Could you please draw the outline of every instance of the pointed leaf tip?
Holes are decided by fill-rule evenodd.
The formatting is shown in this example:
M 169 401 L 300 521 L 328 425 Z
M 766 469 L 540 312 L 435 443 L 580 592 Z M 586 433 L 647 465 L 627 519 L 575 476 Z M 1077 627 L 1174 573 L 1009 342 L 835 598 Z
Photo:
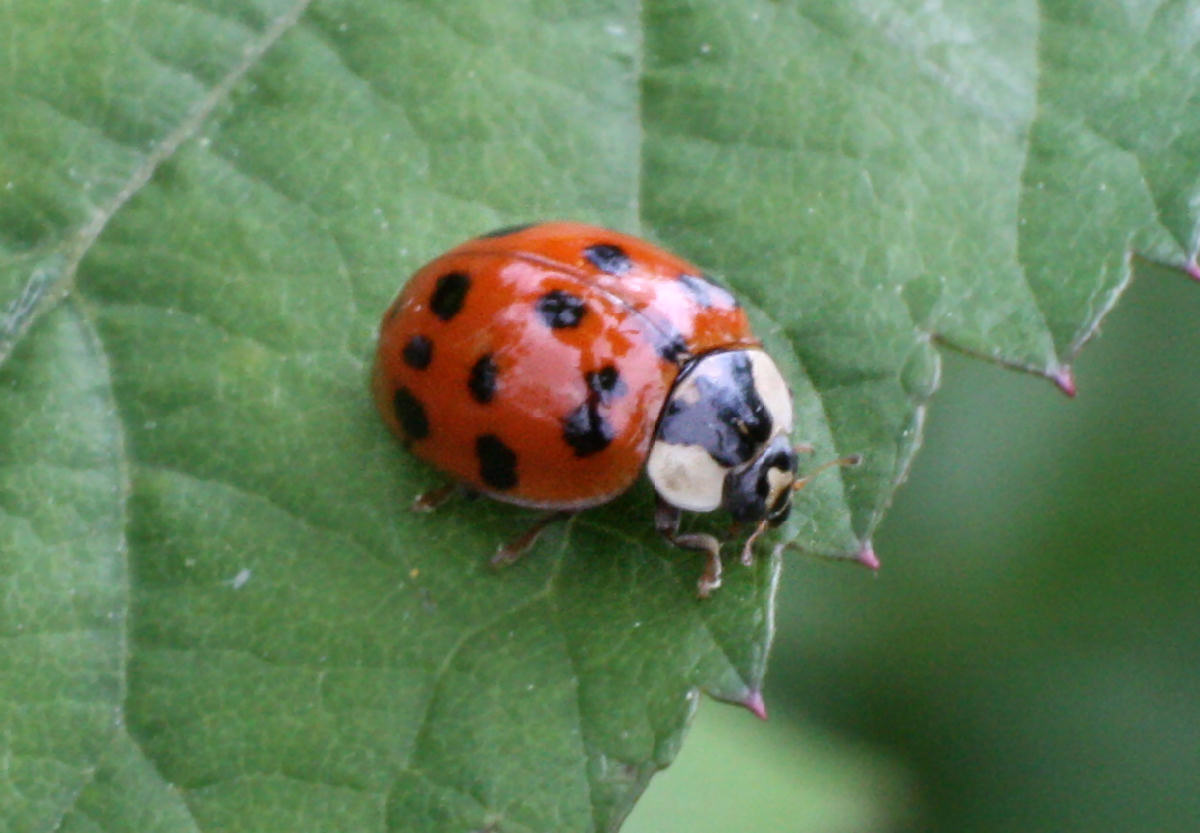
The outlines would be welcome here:
M 876 554 L 870 541 L 865 542 L 855 558 L 857 562 L 875 572 L 880 569 L 881 563 Z
M 761 690 L 750 690 L 740 704 L 761 720 L 767 720 L 767 713 L 765 704 Z
M 1187 262 L 1184 268 L 1185 273 L 1192 279 L 1200 283 L 1200 265 L 1194 260 L 1192 260 Z
M 1053 373 L 1050 378 L 1059 389 L 1069 397 L 1075 397 L 1077 389 L 1073 372 L 1069 366 L 1063 366 Z

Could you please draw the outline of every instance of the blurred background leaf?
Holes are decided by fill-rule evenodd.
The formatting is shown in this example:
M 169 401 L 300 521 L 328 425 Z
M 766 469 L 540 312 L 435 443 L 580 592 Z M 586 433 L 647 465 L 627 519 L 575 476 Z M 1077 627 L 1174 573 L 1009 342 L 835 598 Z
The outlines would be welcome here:
M 650 532 L 647 488 L 553 532 L 534 558 L 498 579 L 481 568 L 481 555 L 521 527 L 522 513 L 485 503 L 417 519 L 399 508 L 431 478 L 385 435 L 362 390 L 376 317 L 405 275 L 444 246 L 499 224 L 562 215 L 644 232 L 719 272 L 759 313 L 760 330 L 793 379 L 803 431 L 820 452 L 862 451 L 867 464 L 806 489 L 786 535 L 808 552 L 863 556 L 920 440 L 926 402 L 939 383 L 938 342 L 1073 386 L 1074 356 L 1127 285 L 1132 257 L 1196 274 L 1197 27 L 1195 3 L 1042 2 L 1021 4 L 605 2 L 592 4 L 303 0 L 213 0 L 200 4 L 15 0 L 0 9 L 7 74 L 0 79 L 0 350 L 3 404 L 5 634 L 15 646 L 3 681 L 7 819 L 14 829 L 183 829 L 612 830 L 655 770 L 673 759 L 700 688 L 751 705 L 762 684 L 779 559 L 736 571 L 714 601 L 698 608 L 691 593 L 700 564 L 667 550 Z M 1001 545 L 972 559 L 927 557 L 906 571 L 911 598 L 885 583 L 806 560 L 786 585 L 784 673 L 808 719 L 837 722 L 837 736 L 870 740 L 826 756 L 765 754 L 762 761 L 798 775 L 743 783 L 830 783 L 832 799 L 814 804 L 812 789 L 760 807 L 805 829 L 1008 823 L 1041 805 L 1062 830 L 1073 782 L 1049 790 L 1091 721 L 1136 703 L 1126 690 L 1066 721 L 1062 711 L 1108 673 L 1097 621 L 1063 614 L 1079 564 L 1048 556 L 1052 536 L 1024 506 L 980 523 Z M 1051 527 L 1078 540 L 1144 546 L 1110 511 Z M 920 506 L 958 522 L 980 507 L 938 482 Z M 968 383 L 1009 390 L 1027 422 L 1031 381 L 977 371 Z M 1121 456 L 1097 454 L 1111 415 L 1084 449 L 1056 441 L 1053 452 L 1118 465 Z M 1001 471 L 1020 456 L 983 440 L 962 443 Z M 885 548 L 896 553 L 937 549 L 921 525 Z M 1042 790 L 1043 799 L 988 805 L 989 788 Z M 1038 653 L 1073 625 L 1084 632 L 1062 655 Z M 1111 606 L 1131 617 L 1129 586 L 1113 578 Z M 1128 673 L 1148 674 L 1140 644 L 1129 642 Z M 889 638 L 861 652 L 876 620 Z M 1056 700 L 1047 679 L 1075 685 Z M 1045 704 L 1041 724 L 1020 696 Z M 981 394 L 970 407 L 1003 414 Z
M 1200 372 L 1195 287 L 1167 272 L 1139 269 L 1139 277 L 1078 364 L 1080 393 L 1074 401 L 1053 394 L 1034 381 L 949 354 L 943 385 L 931 410 L 925 446 L 878 537 L 884 565 L 877 577 L 861 576 L 812 559 L 794 558 L 784 565 L 777 639 L 766 690 L 772 720 L 788 724 L 760 738 L 735 716 L 721 721 L 702 709 L 676 766 L 657 780 L 624 829 L 628 833 L 683 829 L 704 833 L 731 830 L 728 819 L 738 811 L 745 829 L 792 831 L 823 830 L 1024 831 L 1067 832 L 1192 830 L 1200 821 L 1200 605 Z M 859 814 L 885 811 L 882 823 L 860 823 L 854 811 L 821 823 L 848 783 L 860 786 L 853 807 Z M 821 778 L 813 769 L 850 773 L 846 782 L 814 797 L 809 787 Z M 838 765 L 812 760 L 830 737 L 842 744 Z M 742 784 L 742 777 L 775 785 L 770 797 Z

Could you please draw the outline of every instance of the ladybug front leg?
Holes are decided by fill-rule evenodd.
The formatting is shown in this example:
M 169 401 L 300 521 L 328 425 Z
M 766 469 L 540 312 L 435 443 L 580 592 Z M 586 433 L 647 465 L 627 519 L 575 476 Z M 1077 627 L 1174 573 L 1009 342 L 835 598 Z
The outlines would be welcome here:
M 533 523 L 524 533 L 507 543 L 500 546 L 491 558 L 489 562 L 492 567 L 497 568 L 508 566 L 523 557 L 532 547 L 537 539 L 547 526 L 554 522 L 567 519 L 575 513 L 565 511 L 554 511 L 546 514 Z
M 700 598 L 707 598 L 722 584 L 722 564 L 720 558 L 720 544 L 714 536 L 702 533 L 678 534 L 679 526 L 682 514 L 681 510 L 659 497 L 655 515 L 655 530 L 672 544 L 681 548 L 706 553 L 708 557 L 706 567 L 698 582 L 697 593 Z

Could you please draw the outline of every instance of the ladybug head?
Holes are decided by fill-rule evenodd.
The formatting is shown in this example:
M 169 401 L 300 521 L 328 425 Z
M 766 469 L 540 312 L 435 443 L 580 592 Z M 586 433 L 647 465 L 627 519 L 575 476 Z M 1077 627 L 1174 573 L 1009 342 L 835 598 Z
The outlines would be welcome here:
M 781 435 L 767 445 L 759 455 L 743 468 L 730 471 L 726 476 L 723 493 L 723 505 L 738 523 L 766 521 L 771 527 L 781 525 L 790 515 L 793 486 L 796 480 L 797 454 L 786 435 Z
M 647 474 L 660 496 L 671 505 L 687 511 L 704 512 L 725 508 L 736 521 L 778 525 L 788 517 L 796 474 L 796 451 L 791 447 L 792 399 L 786 383 L 770 356 L 756 348 L 703 354 L 684 368 L 668 396 L 647 462 Z

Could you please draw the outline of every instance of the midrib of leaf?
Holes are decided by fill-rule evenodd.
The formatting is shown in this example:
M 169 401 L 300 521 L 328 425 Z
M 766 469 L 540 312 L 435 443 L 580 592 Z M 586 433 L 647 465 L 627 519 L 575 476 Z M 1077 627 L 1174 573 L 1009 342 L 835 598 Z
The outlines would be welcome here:
M 21 293 L 5 311 L 0 337 L 0 366 L 4 363 L 28 328 L 42 315 L 70 292 L 80 263 L 123 207 L 148 183 L 161 165 L 171 159 L 183 144 L 195 135 L 211 115 L 229 96 L 232 91 L 260 62 L 276 43 L 299 22 L 313 0 L 298 0 L 292 7 L 275 18 L 257 39 L 246 48 L 241 59 L 150 150 L 124 183 L 92 216 L 90 220 L 68 236 L 38 262 Z
M 110 615 L 114 623 L 117 658 L 116 682 L 118 687 L 115 707 L 110 715 L 105 747 L 91 763 L 84 776 L 69 792 L 68 796 L 56 810 L 52 829 L 58 830 L 81 796 L 95 780 L 110 756 L 112 744 L 124 732 L 126 698 L 128 693 L 129 627 L 129 604 L 131 592 L 129 565 L 129 545 L 126 529 L 131 482 L 125 430 L 115 407 L 111 383 L 111 366 L 101 345 L 99 336 L 83 304 L 76 301 L 63 307 L 61 312 L 71 319 L 95 366 L 91 371 L 104 381 L 96 385 L 96 390 L 103 390 L 112 430 L 110 435 L 112 475 L 119 489 L 115 497 L 114 517 L 118 518 L 120 528 L 115 543 L 114 561 L 122 564 L 117 596 L 117 603 Z M 84 472 L 86 467 L 42 461 L 37 468 L 43 472 Z M 38 638 L 67 637 L 80 632 L 79 628 L 59 629 L 41 627 L 32 635 Z M 77 697 L 65 698 L 60 695 L 56 699 L 61 702 L 83 705 L 91 700 Z M 98 630 L 88 628 L 83 630 L 99 637 Z M 58 758 L 46 756 L 47 760 L 59 763 Z M 82 522 L 83 518 L 77 515 L 75 519 Z
M 113 415 L 115 452 L 114 459 L 121 488 L 119 514 L 122 521 L 118 557 L 124 562 L 123 575 L 124 611 L 118 633 L 122 672 L 119 680 L 118 715 L 123 727 L 125 719 L 125 705 L 129 684 L 128 676 L 129 646 L 129 601 L 131 597 L 131 584 L 129 544 L 126 530 L 131 482 L 129 459 L 127 452 L 126 433 L 118 412 Z M 108 360 L 101 348 L 100 338 L 86 312 L 81 310 L 80 321 L 87 338 L 92 342 L 93 353 L 103 369 L 104 377 L 110 382 L 107 386 L 111 396 L 111 372 Z M 58 819 L 58 825 L 74 802 L 93 781 L 100 769 L 97 765 L 75 793 L 73 802 L 64 809 L 64 814 Z M 116 731 L 124 731 L 119 726 Z

